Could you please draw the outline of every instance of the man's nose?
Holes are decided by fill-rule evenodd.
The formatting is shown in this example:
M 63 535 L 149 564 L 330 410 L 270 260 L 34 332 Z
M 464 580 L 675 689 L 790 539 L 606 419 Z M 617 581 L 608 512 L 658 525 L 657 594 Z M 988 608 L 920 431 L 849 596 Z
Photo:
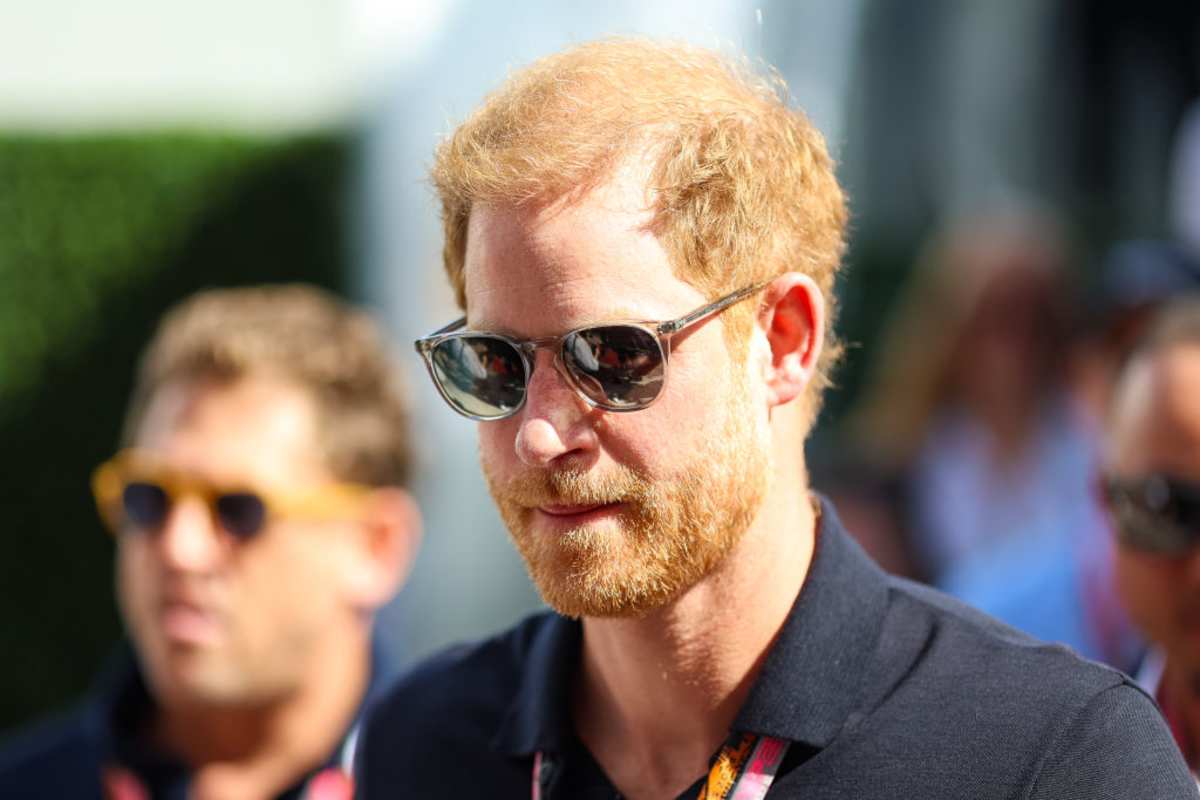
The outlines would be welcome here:
M 564 456 L 586 454 L 595 450 L 596 440 L 595 433 L 590 423 L 590 414 L 596 413 L 578 393 L 561 372 L 552 354 L 544 350 L 537 353 L 533 372 L 528 381 L 524 405 L 520 413 L 520 424 L 515 443 L 517 455 L 527 466 L 546 467 Z
M 165 563 L 176 570 L 188 572 L 206 572 L 217 564 L 228 546 L 227 537 L 217 527 L 209 506 L 198 497 L 186 496 L 175 501 L 168 513 L 161 530 L 156 534 L 159 552 Z

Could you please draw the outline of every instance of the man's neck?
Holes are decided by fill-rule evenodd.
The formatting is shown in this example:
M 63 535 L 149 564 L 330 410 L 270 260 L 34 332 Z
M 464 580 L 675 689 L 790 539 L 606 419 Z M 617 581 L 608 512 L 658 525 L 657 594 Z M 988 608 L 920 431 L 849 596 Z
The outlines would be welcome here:
M 639 619 L 585 619 L 582 664 L 572 699 L 576 732 L 623 794 L 630 798 L 675 796 L 707 771 L 709 760 L 729 734 L 731 724 L 748 695 L 772 642 L 785 622 L 805 578 L 813 553 L 816 517 L 806 491 L 786 491 L 768 499 L 754 524 L 718 570 L 667 606 Z
M 358 657 L 348 658 L 344 652 L 328 660 L 307 685 L 277 701 L 252 708 L 179 703 L 161 708 L 156 734 L 165 745 L 178 754 L 193 768 L 189 797 L 198 799 L 231 797 L 272 798 L 327 761 L 349 727 L 367 689 L 371 671 L 368 645 L 363 641 Z

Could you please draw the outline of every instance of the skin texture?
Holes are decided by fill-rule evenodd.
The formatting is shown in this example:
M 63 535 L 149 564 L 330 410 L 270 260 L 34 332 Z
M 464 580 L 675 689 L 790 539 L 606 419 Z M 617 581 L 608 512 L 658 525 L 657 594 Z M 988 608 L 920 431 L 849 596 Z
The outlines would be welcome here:
M 1111 422 L 1112 437 L 1108 455 L 1108 470 L 1114 475 L 1131 478 L 1160 473 L 1200 482 L 1200 345 L 1176 345 L 1138 359 L 1128 367 L 1117 389 Z M 1120 545 L 1117 555 L 1116 570 L 1119 592 L 1135 623 L 1150 640 L 1165 648 L 1171 670 L 1191 686 L 1200 682 L 1200 550 L 1180 558 L 1141 552 Z
M 672 353 L 667 384 L 654 406 L 626 415 L 593 409 L 577 396 L 552 366 L 553 353 L 539 352 L 524 407 L 512 418 L 479 424 L 480 457 L 491 490 L 543 596 L 562 612 L 584 616 L 584 653 L 572 703 L 577 732 L 617 787 L 629 798 L 673 796 L 705 772 L 801 585 L 812 555 L 814 514 L 807 494 L 802 445 L 808 422 L 799 398 L 815 373 L 823 326 L 823 303 L 814 283 L 802 274 L 786 273 L 760 295 L 751 337 L 730 349 L 718 316 L 685 338 Z M 554 335 L 584 324 L 626 319 L 670 320 L 710 299 L 673 273 L 666 251 L 645 226 L 650 217 L 645 166 L 633 162 L 584 198 L 535 208 L 476 207 L 471 213 L 466 258 L 467 317 L 470 327 L 528 338 Z
M 369 675 L 370 612 L 394 593 L 415 545 L 417 522 L 410 500 L 400 490 L 382 490 L 369 497 L 357 517 L 333 521 L 274 519 L 251 541 L 237 541 L 220 528 L 201 499 L 189 496 L 177 503 L 160 531 L 127 531 L 118 539 L 117 584 L 122 613 L 161 714 L 155 725 L 158 738 L 196 767 L 195 796 L 272 796 L 326 757 L 354 713 Z M 316 408 L 304 390 L 271 377 L 252 377 L 229 383 L 194 382 L 169 384 L 152 400 L 135 444 L 165 467 L 220 485 L 296 492 L 332 481 L 315 446 Z

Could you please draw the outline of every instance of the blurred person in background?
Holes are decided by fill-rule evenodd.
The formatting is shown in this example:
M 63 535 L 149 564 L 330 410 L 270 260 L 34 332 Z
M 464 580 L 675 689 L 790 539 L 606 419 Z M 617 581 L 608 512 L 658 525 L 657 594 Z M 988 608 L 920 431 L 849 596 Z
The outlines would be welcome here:
M 1135 645 L 1111 591 L 1109 547 L 1102 512 L 1089 482 L 1097 460 L 1093 432 L 1070 389 L 1070 312 L 1066 305 L 1066 245 L 1051 222 L 1028 214 L 987 214 L 951 227 L 928 247 L 896 312 L 882 334 L 884 348 L 852 426 L 857 448 L 876 468 L 898 476 L 903 485 L 905 529 L 917 573 L 938 587 L 1038 638 L 1069 644 L 1083 654 L 1128 667 Z
M 515 73 L 439 147 L 433 171 L 445 222 L 444 266 L 465 316 L 417 342 L 436 387 L 453 410 L 477 423 L 481 463 L 493 497 L 542 597 L 553 607 L 484 642 L 452 649 L 416 668 L 374 707 L 358 752 L 359 788 L 364 797 L 580 798 L 843 798 L 1106 798 L 1191 796 L 1195 788 L 1150 698 L 1122 675 L 1031 639 L 938 593 L 882 573 L 847 535 L 830 503 L 810 493 L 804 450 L 838 348 L 831 328 L 847 211 L 823 138 L 777 87 L 739 62 L 699 48 L 637 40 L 607 40 L 572 47 Z
M 1097 429 L 1104 424 L 1111 402 L 1110 396 L 1119 371 L 1164 303 L 1177 296 L 1200 291 L 1200 252 L 1194 253 L 1185 245 L 1167 240 L 1132 240 L 1117 243 L 1105 255 L 1098 269 L 1099 277 L 1081 314 L 1082 323 L 1074 349 L 1072 383 L 1085 411 Z
M 1177 300 L 1165 308 L 1123 370 L 1113 396 L 1102 480 L 1117 540 L 1116 574 L 1120 595 L 1135 622 L 1153 646 L 1137 674 L 1139 682 L 1156 697 L 1193 772 L 1200 771 L 1200 295 Z
M 411 468 L 405 404 L 397 372 L 388 358 L 381 333 L 367 315 L 316 289 L 297 286 L 204 291 L 168 313 L 144 354 L 119 453 L 95 471 L 94 490 L 100 512 L 117 539 L 116 590 L 129 641 L 80 710 L 21 735 L 0 754 L 0 797 L 218 798 L 350 798 L 353 789 L 348 772 L 359 716 L 382 679 L 372 643 L 372 613 L 394 595 L 413 557 L 419 531 L 418 513 L 404 488 Z

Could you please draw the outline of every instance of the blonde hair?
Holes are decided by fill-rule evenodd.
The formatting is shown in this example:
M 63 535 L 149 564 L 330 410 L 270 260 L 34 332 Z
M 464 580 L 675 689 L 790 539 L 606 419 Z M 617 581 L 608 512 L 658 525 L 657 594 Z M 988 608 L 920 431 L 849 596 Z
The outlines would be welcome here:
M 249 376 L 276 375 L 307 391 L 317 406 L 319 449 L 333 478 L 376 486 L 405 485 L 410 477 L 411 457 L 407 426 L 407 406 L 397 370 L 390 360 L 381 331 L 369 316 L 321 290 L 301 285 L 209 290 L 195 295 L 169 311 L 143 354 L 124 429 L 124 446 L 132 446 L 148 407 L 159 390 L 170 384 L 200 380 L 235 381 Z
M 666 246 L 677 275 L 713 298 L 744 286 L 757 285 L 793 269 L 810 275 L 824 294 L 829 312 L 826 345 L 812 397 L 817 398 L 841 349 L 832 336 L 834 279 L 844 247 L 847 207 L 822 136 L 800 112 L 788 109 L 783 81 L 756 74 L 743 63 L 694 46 L 633 39 L 610 39 L 581 45 L 540 60 L 513 75 L 438 147 L 431 177 L 442 204 L 445 268 L 461 308 L 466 309 L 464 266 L 469 215 L 475 202 L 511 207 L 581 197 L 608 178 L 619 164 L 644 151 L 651 153 L 652 230 Z M 748 333 L 753 307 L 732 308 L 726 327 L 742 338 Z

